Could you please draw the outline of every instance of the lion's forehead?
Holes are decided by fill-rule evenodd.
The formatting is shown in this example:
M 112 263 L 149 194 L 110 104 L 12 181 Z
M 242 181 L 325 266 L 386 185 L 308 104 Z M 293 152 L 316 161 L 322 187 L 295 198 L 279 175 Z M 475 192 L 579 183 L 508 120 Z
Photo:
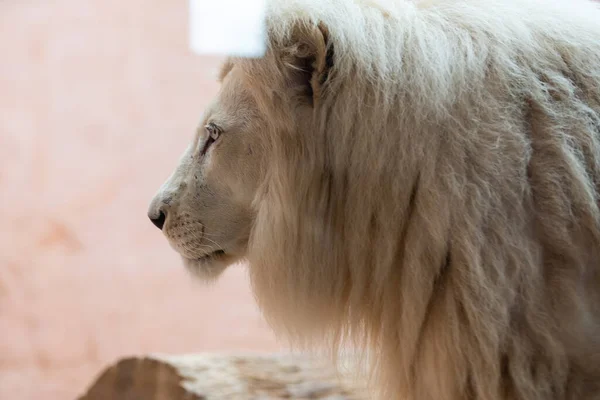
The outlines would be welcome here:
M 201 127 L 211 122 L 215 123 L 225 131 L 229 131 L 243 128 L 250 122 L 258 116 L 258 107 L 249 87 L 245 85 L 242 78 L 233 79 L 227 78 L 223 83 L 221 89 L 212 103 L 206 109 L 201 122 Z

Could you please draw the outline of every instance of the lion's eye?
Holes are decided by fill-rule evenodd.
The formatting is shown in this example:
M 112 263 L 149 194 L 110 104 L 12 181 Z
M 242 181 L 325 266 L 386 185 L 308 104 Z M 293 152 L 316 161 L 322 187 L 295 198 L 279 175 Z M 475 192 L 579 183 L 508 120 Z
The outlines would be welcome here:
M 209 132 L 209 136 L 214 140 L 218 139 L 220 132 L 218 130 L 212 129 Z
M 205 142 L 202 150 L 201 155 L 203 155 L 207 152 L 209 148 L 220 136 L 222 131 L 221 130 L 218 126 L 213 123 L 209 123 L 209 124 L 205 126 L 205 128 L 208 134 L 208 136 Z

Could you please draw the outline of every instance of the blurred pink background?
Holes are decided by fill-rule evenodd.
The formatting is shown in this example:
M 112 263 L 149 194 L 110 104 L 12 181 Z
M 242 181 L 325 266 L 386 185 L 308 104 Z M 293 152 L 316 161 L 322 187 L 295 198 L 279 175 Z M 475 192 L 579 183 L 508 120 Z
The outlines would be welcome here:
M 162 235 L 146 218 L 146 209 L 151 197 L 171 171 L 189 141 L 203 108 L 218 89 L 214 78 L 219 59 L 195 56 L 188 49 L 188 1 L 53 0 L 6 0 L 0 2 L 0 386 L 0 399 L 72 399 L 81 393 L 103 367 L 120 356 L 150 352 L 271 351 L 280 348 L 259 313 L 251 295 L 244 266 L 232 267 L 216 286 L 208 288 L 193 283 Z

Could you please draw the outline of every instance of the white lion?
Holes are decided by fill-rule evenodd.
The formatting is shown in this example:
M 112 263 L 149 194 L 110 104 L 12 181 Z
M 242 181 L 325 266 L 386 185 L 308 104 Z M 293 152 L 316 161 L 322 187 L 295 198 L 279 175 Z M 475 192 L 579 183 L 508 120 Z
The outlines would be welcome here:
M 272 0 L 268 12 L 269 50 L 263 59 L 230 59 L 222 68 L 220 93 L 205 113 L 197 133 L 178 167 L 151 203 L 149 215 L 193 272 L 204 278 L 215 278 L 229 264 L 247 258 L 254 291 L 262 310 L 276 331 L 305 346 L 323 344 L 334 352 L 347 342 L 369 351 L 374 384 L 383 399 L 448 400 L 483 399 L 600 400 L 600 9 L 594 2 L 579 0 Z

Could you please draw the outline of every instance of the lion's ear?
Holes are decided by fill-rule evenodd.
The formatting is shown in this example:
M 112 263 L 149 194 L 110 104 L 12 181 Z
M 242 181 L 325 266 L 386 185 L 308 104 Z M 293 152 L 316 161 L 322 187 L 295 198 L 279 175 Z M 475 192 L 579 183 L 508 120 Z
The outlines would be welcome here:
M 300 96 L 304 98 L 312 105 L 317 102 L 322 93 L 322 89 L 328 78 L 333 65 L 333 45 L 330 41 L 328 30 L 323 24 L 313 26 L 299 26 L 295 29 L 291 39 L 291 43 L 284 47 L 282 56 L 287 79 L 289 80 L 290 86 L 294 88 Z

